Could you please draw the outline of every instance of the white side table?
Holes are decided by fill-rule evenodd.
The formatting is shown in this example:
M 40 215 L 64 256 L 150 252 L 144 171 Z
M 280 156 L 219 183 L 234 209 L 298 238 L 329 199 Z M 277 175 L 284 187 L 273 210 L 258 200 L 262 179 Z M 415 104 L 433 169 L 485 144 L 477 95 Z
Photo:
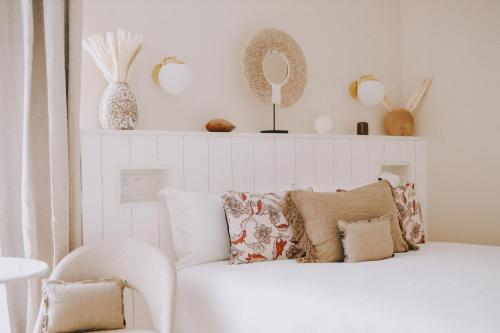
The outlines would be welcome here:
M 44 273 L 48 270 L 48 265 L 44 262 L 37 260 L 21 258 L 11 257 L 0 257 L 0 283 L 6 283 L 12 281 L 23 279 L 28 279 L 33 277 L 38 276 Z
M 48 265 L 44 262 L 36 260 L 12 257 L 0 257 L 0 287 L 2 287 L 0 291 L 0 296 L 5 296 L 2 284 L 18 280 L 29 279 L 40 275 L 48 271 Z M 5 299 L 0 299 L 0 331 L 12 332 L 7 308 L 6 309 Z

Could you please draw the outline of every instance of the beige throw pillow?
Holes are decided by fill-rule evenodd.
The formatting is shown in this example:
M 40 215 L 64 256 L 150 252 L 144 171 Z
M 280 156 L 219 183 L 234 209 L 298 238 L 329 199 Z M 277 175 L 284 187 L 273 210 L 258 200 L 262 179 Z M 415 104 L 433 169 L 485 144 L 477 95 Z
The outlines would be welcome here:
M 393 256 L 393 242 L 391 234 L 391 222 L 392 216 L 385 216 L 373 219 L 350 222 L 343 220 L 339 221 L 338 224 L 344 252 L 344 261 L 350 263 L 385 259 Z
M 386 181 L 381 181 L 349 191 L 334 193 L 326 193 L 294 191 L 290 194 L 304 221 L 306 233 L 314 249 L 314 253 L 306 256 L 305 261 L 316 262 L 343 261 L 344 256 L 337 223 L 340 220 L 355 221 L 368 219 L 381 216 L 392 215 L 391 224 L 391 234 L 394 245 L 394 252 L 398 253 L 408 251 L 408 245 L 403 238 L 401 229 L 398 222 L 396 206 L 393 199 L 391 185 Z
M 125 321 L 123 307 L 123 290 L 126 282 L 116 278 L 108 278 L 110 279 L 92 280 L 72 283 L 56 280 L 44 280 L 42 288 L 43 310 L 43 317 L 42 331 L 45 333 L 54 333 L 120 329 L 125 327 Z

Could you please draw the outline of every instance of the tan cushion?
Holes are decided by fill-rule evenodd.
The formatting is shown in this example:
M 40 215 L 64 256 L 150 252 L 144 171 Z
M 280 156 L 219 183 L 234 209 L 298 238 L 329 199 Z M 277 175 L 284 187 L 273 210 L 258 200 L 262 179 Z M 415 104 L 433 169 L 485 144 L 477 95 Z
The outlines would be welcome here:
M 108 278 L 110 279 L 92 280 L 72 283 L 56 280 L 44 280 L 42 288 L 43 308 L 43 333 L 84 331 L 95 330 L 105 330 L 120 329 L 125 327 L 125 321 L 123 309 L 123 290 L 125 282 L 116 278 Z
M 368 220 L 363 220 L 352 222 L 342 220 L 338 222 L 339 229 L 344 252 L 344 261 L 352 263 L 356 262 L 378 260 L 389 258 L 393 256 L 393 242 L 391 234 L 391 224 L 392 216 L 384 216 Z
M 349 191 L 334 193 L 325 193 L 298 191 L 294 191 L 290 194 L 304 221 L 306 233 L 315 250 L 309 261 L 325 262 L 334 261 L 343 261 L 344 256 L 337 223 L 340 220 L 354 221 L 368 219 L 381 216 L 392 215 L 391 224 L 391 234 L 394 245 L 394 252 L 406 252 L 409 248 L 402 235 L 397 216 L 397 210 L 393 199 L 391 185 L 386 181 L 381 181 Z

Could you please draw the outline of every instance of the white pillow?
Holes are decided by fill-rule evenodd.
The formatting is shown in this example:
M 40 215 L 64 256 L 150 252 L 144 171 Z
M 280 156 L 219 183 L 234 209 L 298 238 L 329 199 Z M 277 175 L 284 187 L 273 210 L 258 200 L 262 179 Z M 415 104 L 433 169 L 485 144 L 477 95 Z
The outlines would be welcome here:
M 176 264 L 177 268 L 204 263 L 228 259 L 230 251 L 230 243 L 225 214 L 223 206 L 223 200 L 218 196 L 213 194 L 192 192 L 175 189 L 167 189 L 161 192 L 166 197 L 166 204 L 169 214 L 174 246 L 178 259 Z

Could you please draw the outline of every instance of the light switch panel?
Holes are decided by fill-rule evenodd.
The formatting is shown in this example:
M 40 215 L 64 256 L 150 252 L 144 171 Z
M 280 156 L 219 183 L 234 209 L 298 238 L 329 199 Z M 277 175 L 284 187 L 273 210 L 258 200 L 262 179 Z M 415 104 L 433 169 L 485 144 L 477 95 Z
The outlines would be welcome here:
M 148 187 L 148 177 L 145 175 L 137 175 L 133 177 L 133 193 L 138 194 L 142 194 L 146 192 Z

